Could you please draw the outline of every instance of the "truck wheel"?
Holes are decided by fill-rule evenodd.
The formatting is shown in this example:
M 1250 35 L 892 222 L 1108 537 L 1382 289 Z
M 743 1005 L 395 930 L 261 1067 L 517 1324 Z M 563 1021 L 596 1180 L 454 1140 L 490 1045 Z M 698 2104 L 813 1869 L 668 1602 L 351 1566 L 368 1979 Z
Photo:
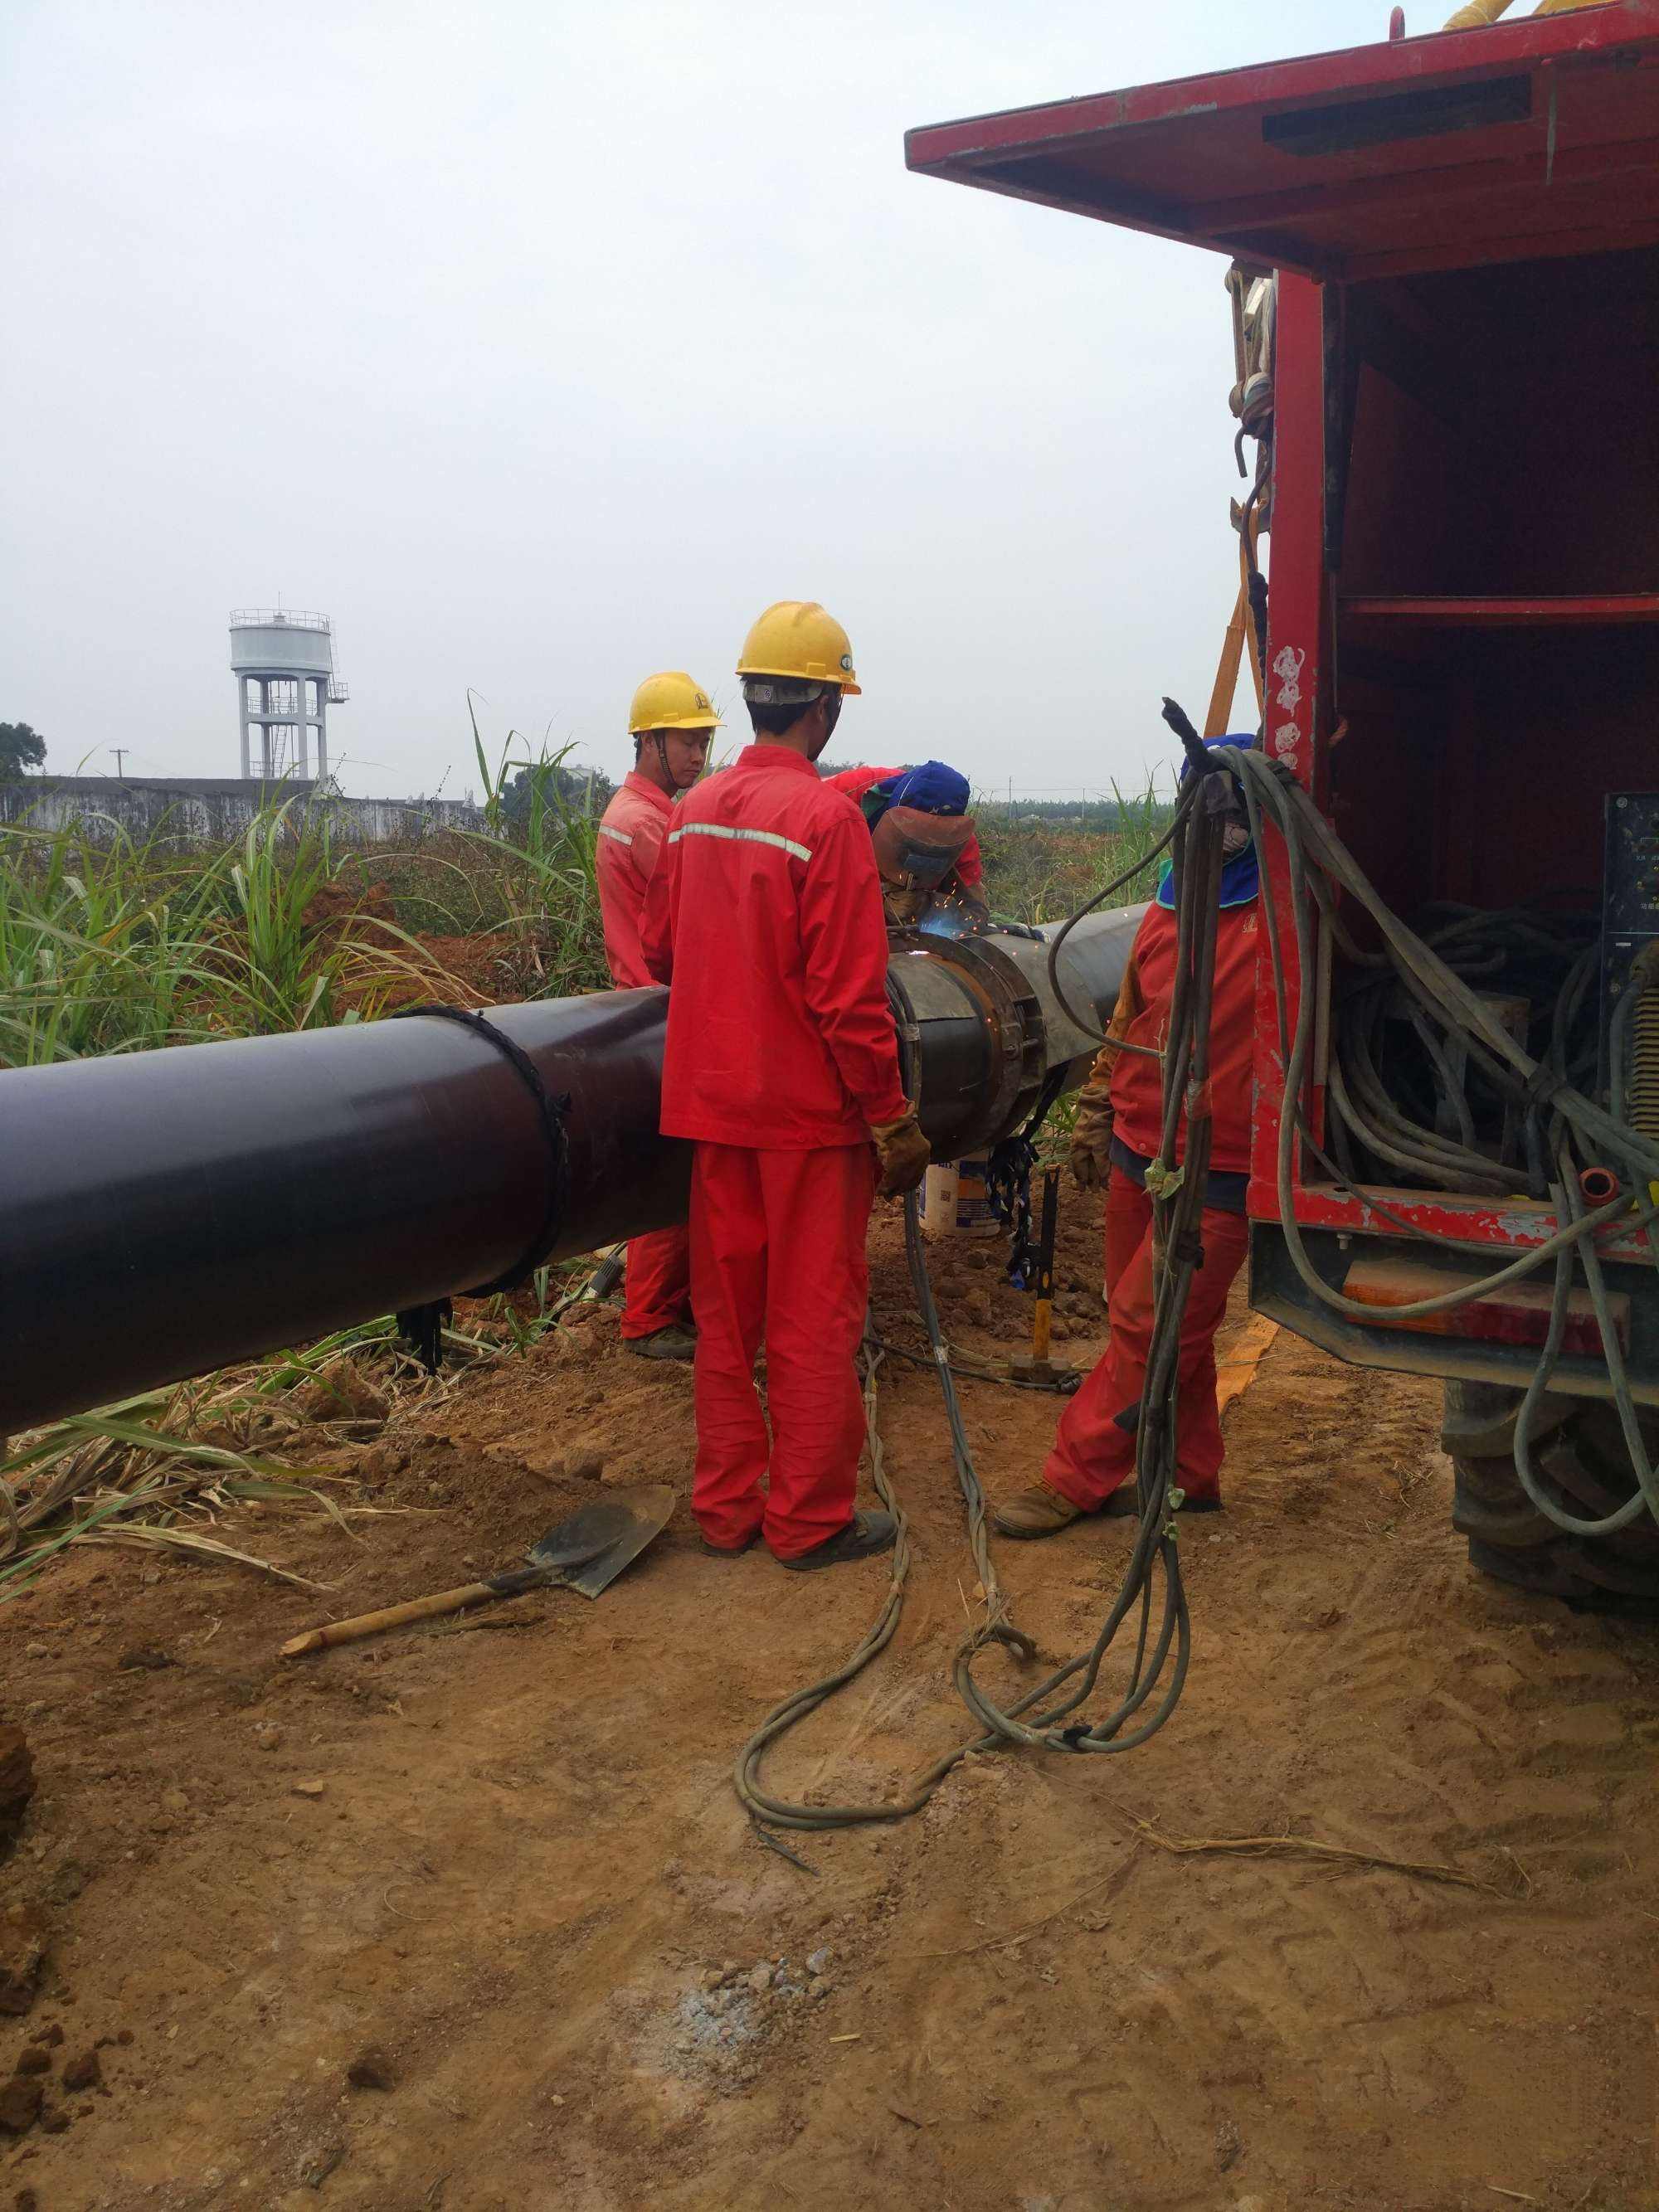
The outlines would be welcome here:
M 1618 1533 L 1596 1538 L 1574 1537 L 1532 1504 L 1521 1486 L 1513 1462 L 1515 1422 L 1522 1394 L 1499 1386 L 1455 1382 L 1447 1383 L 1441 1443 L 1455 1468 L 1453 1525 L 1468 1538 L 1470 1563 L 1483 1573 L 1541 1595 L 1555 1596 L 1578 1608 L 1659 1619 L 1659 1525 L 1645 1513 Z M 1603 1517 L 1632 1495 L 1636 1482 L 1616 1408 L 1609 1401 L 1552 1396 L 1545 1398 L 1534 1423 L 1534 1464 L 1547 1491 L 1564 1510 L 1581 1518 Z M 1640 1423 L 1650 1461 L 1659 1455 L 1659 1416 L 1644 1413 Z

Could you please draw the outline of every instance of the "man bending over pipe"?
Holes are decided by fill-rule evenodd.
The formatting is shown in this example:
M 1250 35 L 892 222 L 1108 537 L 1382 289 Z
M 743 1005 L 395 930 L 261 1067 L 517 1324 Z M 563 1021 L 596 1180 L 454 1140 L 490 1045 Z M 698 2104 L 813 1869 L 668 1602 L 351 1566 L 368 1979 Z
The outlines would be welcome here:
M 931 761 L 904 768 L 857 767 L 836 772 L 825 781 L 858 802 L 871 830 L 889 927 L 915 927 L 939 902 L 951 902 L 969 919 L 988 919 L 983 890 L 983 866 L 969 805 L 970 793 L 967 778 L 945 763 Z
M 864 1422 L 854 1364 L 867 1302 L 866 1230 L 879 1165 L 884 1194 L 913 1188 L 925 1171 L 929 1149 L 904 1095 L 886 988 L 887 943 L 871 836 L 857 806 L 815 773 L 846 696 L 859 692 L 847 633 L 817 603 L 779 602 L 750 630 L 738 668 L 756 738 L 728 771 L 702 784 L 681 804 L 647 899 L 643 953 L 653 975 L 670 985 L 660 1127 L 694 1144 L 690 1224 L 697 1445 L 691 1503 L 708 1551 L 741 1553 L 761 1534 L 784 1566 L 805 1571 L 887 1551 L 896 1533 L 890 1514 L 854 1510 Z M 771 1443 L 752 1374 L 762 1340 L 766 1347 Z
M 1069 1164 L 1080 1187 L 1105 1183 L 1105 1271 L 1110 1338 L 1103 1357 L 1066 1405 L 1040 1480 L 996 1510 L 993 1525 L 1010 1537 L 1043 1538 L 1090 1513 L 1134 1514 L 1135 1417 L 1142 1395 L 1153 1319 L 1152 1209 L 1146 1173 L 1159 1148 L 1163 1114 L 1161 1063 L 1142 1054 L 1118 1051 L 1113 1039 L 1160 1048 L 1166 1035 L 1176 970 L 1177 926 L 1170 864 L 1137 933 L 1112 1021 L 1079 1104 Z M 1214 1338 L 1246 1249 L 1259 868 L 1248 828 L 1242 821 L 1225 829 L 1211 1027 L 1212 1155 L 1201 1227 L 1204 1263 L 1194 1275 L 1183 1322 L 1178 1364 L 1179 1413 L 1176 1477 L 1188 1512 L 1218 1510 L 1224 1447 L 1217 1407 Z M 1255 745 L 1253 736 L 1228 736 L 1206 741 L 1213 747 Z M 1185 1157 L 1184 1115 L 1176 1153 Z
M 629 726 L 635 743 L 635 765 L 612 798 L 599 825 L 595 860 L 607 965 L 615 986 L 623 989 L 652 985 L 640 941 L 646 893 L 670 826 L 675 800 L 702 775 L 714 729 L 721 726 L 707 693 L 683 671 L 651 675 L 638 686 L 632 701 Z M 627 1249 L 624 1309 L 619 1333 L 628 1351 L 651 1358 L 690 1360 L 696 1343 L 690 1324 L 689 1232 L 679 1225 L 631 1239 Z

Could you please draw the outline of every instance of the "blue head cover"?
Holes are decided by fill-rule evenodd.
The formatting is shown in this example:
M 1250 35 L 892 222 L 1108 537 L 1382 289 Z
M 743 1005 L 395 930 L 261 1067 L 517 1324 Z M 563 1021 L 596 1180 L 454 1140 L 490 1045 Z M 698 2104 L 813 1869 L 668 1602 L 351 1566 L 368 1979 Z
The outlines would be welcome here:
M 954 769 L 939 761 L 929 761 L 910 768 L 876 786 L 891 805 L 902 805 L 931 814 L 958 816 L 968 812 L 970 793 L 968 780 Z
M 1260 884 L 1259 859 L 1253 842 L 1240 853 L 1223 863 L 1219 904 L 1224 909 L 1249 903 L 1257 896 Z M 1253 733 L 1233 733 L 1205 740 L 1206 750 L 1218 750 L 1227 748 L 1254 750 L 1258 741 Z M 1155 895 L 1156 902 L 1167 909 L 1174 909 L 1173 864 L 1165 860 Z M 1190 767 L 1183 767 L 1181 780 L 1184 786 L 1192 773 Z

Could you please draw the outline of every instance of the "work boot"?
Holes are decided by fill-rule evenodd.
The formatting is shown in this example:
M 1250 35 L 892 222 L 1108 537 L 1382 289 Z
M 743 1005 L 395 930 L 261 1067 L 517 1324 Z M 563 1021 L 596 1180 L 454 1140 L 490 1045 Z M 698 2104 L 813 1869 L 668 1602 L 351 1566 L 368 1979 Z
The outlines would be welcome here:
M 717 1558 L 728 1559 L 741 1556 L 751 1549 L 757 1540 L 760 1533 L 757 1528 L 737 1544 L 730 1546 L 715 1544 L 706 1536 L 699 1535 L 699 1547 L 702 1553 Z
M 993 1525 L 1000 1534 L 1018 1539 L 1033 1539 L 1052 1535 L 1083 1516 L 1083 1510 L 1046 1483 L 1039 1481 L 1006 1500 L 993 1512 Z
M 690 1361 L 695 1358 L 696 1338 L 694 1332 L 678 1324 L 671 1324 L 645 1336 L 623 1340 L 624 1348 L 635 1356 L 658 1360 Z
M 843 1529 L 801 1554 L 779 1560 L 781 1565 L 790 1571 L 807 1571 L 863 1559 L 890 1551 L 896 1540 L 897 1524 L 894 1515 L 883 1511 L 859 1511 Z

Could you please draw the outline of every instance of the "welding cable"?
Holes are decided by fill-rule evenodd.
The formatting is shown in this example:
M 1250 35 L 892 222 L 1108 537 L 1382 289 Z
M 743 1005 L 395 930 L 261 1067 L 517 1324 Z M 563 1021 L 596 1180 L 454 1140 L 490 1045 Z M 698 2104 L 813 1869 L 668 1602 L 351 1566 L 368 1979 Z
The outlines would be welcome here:
M 1391 1107 L 1362 1041 L 1351 1038 L 1348 1060 L 1333 1054 L 1328 1075 L 1328 1090 L 1334 1110 L 1353 1138 L 1380 1160 L 1395 1166 L 1437 1188 L 1502 1197 L 1512 1181 L 1484 1155 L 1412 1142 L 1417 1132 Z M 1356 1085 L 1358 1096 L 1348 1088 L 1351 1081 Z
M 1144 1741 L 1166 1723 L 1180 1698 L 1190 1661 L 1190 1622 L 1180 1573 L 1173 1518 L 1179 1331 L 1196 1263 L 1209 1135 L 1207 1115 L 1190 1115 L 1188 1175 L 1174 1173 L 1174 1145 L 1183 1101 L 1176 1092 L 1166 1105 L 1162 1163 L 1167 1194 L 1153 1201 L 1166 1231 L 1155 1277 L 1154 1314 L 1142 1418 L 1137 1425 L 1137 1478 L 1141 1510 L 1125 1576 L 1092 1644 L 1003 1710 L 975 1679 L 974 1660 L 993 1641 L 1027 1658 L 1036 1647 L 1012 1622 L 991 1555 L 985 1503 L 966 1435 L 922 1248 L 915 1194 L 906 1197 L 906 1254 L 942 1392 L 971 1553 L 984 1595 L 984 1616 L 959 1647 L 952 1668 L 957 1690 L 985 1732 L 943 1754 L 893 1803 L 810 1805 L 775 1797 L 761 1784 L 763 1758 L 784 1733 L 856 1676 L 890 1641 L 900 1615 L 910 1554 L 902 1516 L 888 1480 L 877 1414 L 878 1350 L 866 1368 L 865 1405 L 873 1482 L 883 1502 L 902 1522 L 887 1596 L 872 1629 L 839 1668 L 775 1705 L 738 1753 L 732 1775 L 738 1799 L 759 1826 L 814 1831 L 908 1818 L 926 1804 L 945 1777 L 967 1754 L 1013 1744 L 1070 1753 L 1121 1753 Z M 1178 1032 L 1176 1065 L 1194 1069 L 1194 1101 L 1206 1083 L 1221 850 L 1219 816 L 1197 819 L 1198 779 L 1176 824 L 1201 866 L 1177 866 Z M 1091 1693 L 1121 1623 L 1137 1608 L 1139 1619 L 1127 1685 L 1114 1711 L 1092 1726 L 1065 1722 Z M 1155 1633 L 1150 1613 L 1153 1567 L 1162 1570 L 1164 1600 Z M 909 1060 L 908 1041 L 899 1029 L 902 1063 Z
M 1546 1343 L 1516 1418 L 1514 1458 L 1518 1480 L 1529 1501 L 1556 1526 L 1577 1537 L 1612 1534 L 1634 1522 L 1645 1509 L 1659 1520 L 1659 1489 L 1627 1388 L 1616 1392 L 1615 1399 L 1638 1486 L 1632 1495 L 1612 1513 L 1597 1520 L 1583 1521 L 1565 1510 L 1543 1488 L 1532 1462 L 1532 1418 L 1555 1372 L 1562 1348 L 1573 1279 L 1573 1250 L 1565 1246 L 1558 1259 Z M 1593 1246 L 1587 1240 L 1584 1246 L 1585 1273 L 1610 1370 L 1623 1380 L 1622 1355 Z M 1581 1208 L 1569 1150 L 1564 1139 L 1553 1194 L 1565 1216 L 1578 1216 Z
M 1390 1310 L 1396 1320 L 1454 1309 L 1559 1259 L 1550 1333 L 1516 1427 L 1516 1471 L 1530 1499 L 1553 1523 L 1575 1534 L 1607 1534 L 1636 1518 L 1644 1506 L 1659 1520 L 1659 1495 L 1608 1307 L 1595 1237 L 1604 1230 L 1641 1230 L 1659 1265 L 1659 1239 L 1652 1228 L 1659 1206 L 1638 1206 L 1624 1193 L 1604 1206 L 1584 1212 L 1569 1156 L 1556 1186 L 1558 1230 L 1509 1266 L 1475 1283 Z M 1300 835 L 1310 817 L 1321 821 L 1322 865 L 1371 911 L 1400 969 L 1435 1012 L 1474 1046 L 1482 1042 L 1530 1087 L 1540 1073 L 1556 1123 L 1644 1176 L 1659 1164 L 1659 1152 L 1548 1070 L 1540 1070 L 1428 947 L 1384 908 L 1364 876 L 1296 785 L 1287 789 L 1264 763 L 1233 770 L 1266 792 L 1284 833 L 1292 884 L 1291 907 L 1303 975 L 1316 974 L 1308 911 L 1311 900 Z M 1575 1254 L 1583 1266 L 1602 1339 L 1610 1389 L 1632 1463 L 1637 1492 L 1604 1522 L 1585 1522 L 1567 1513 L 1540 1486 L 1531 1465 L 1528 1431 L 1533 1413 L 1559 1357 Z M 1287 1250 L 1303 1281 L 1325 1304 L 1358 1321 L 1375 1322 L 1371 1310 L 1334 1290 L 1312 1267 L 1296 1220 L 1291 1168 L 1295 1135 L 1307 1129 L 1300 1103 L 1310 1054 L 1314 993 L 1303 992 L 1293 1039 L 1290 1039 L 1272 877 L 1263 872 L 1288 1109 L 1281 1118 L 1278 1164 L 1279 1213 Z
M 1222 860 L 1220 815 L 1199 803 L 1206 779 L 1195 778 L 1185 836 L 1176 850 L 1176 963 L 1164 1073 L 1164 1120 L 1154 1195 L 1154 1316 L 1136 1439 L 1139 1518 L 1127 1568 L 1093 1644 L 1006 1710 L 999 1709 L 972 1677 L 973 1640 L 957 1653 L 957 1685 L 969 1707 L 1003 1742 L 1080 1753 L 1119 1753 L 1144 1742 L 1168 1721 L 1180 1698 L 1190 1660 L 1190 1623 L 1181 1577 L 1171 1507 L 1180 1503 L 1174 1482 L 1177 1425 L 1176 1386 L 1181 1327 L 1200 1253 L 1199 1231 L 1209 1160 L 1208 1043 Z M 1104 1658 L 1131 1609 L 1139 1609 L 1136 1644 L 1127 1686 L 1115 1710 L 1091 1726 L 1060 1724 L 1093 1693 Z M 1156 1637 L 1151 1638 L 1152 1571 L 1155 1561 L 1163 1572 L 1164 1602 Z M 1185 1168 L 1177 1172 L 1174 1158 L 1184 1109 L 1188 1123 Z M 1158 1689 L 1173 1649 L 1175 1665 L 1151 1714 L 1131 1728 Z M 1048 1702 L 1069 1682 L 1075 1684 L 1057 1705 Z M 1026 1724 L 1020 1717 L 1039 1705 L 1047 1707 Z
M 1492 1155 L 1477 1150 L 1465 1079 L 1453 1068 L 1437 1032 L 1441 1024 L 1392 976 L 1373 973 L 1343 993 L 1333 1021 L 1331 1097 L 1333 1128 L 1351 1132 L 1379 1161 L 1434 1188 L 1500 1195 L 1511 1188 L 1508 1171 Z M 1567 1081 L 1580 1071 L 1569 1042 L 1577 1008 L 1565 995 L 1571 986 L 1581 1000 L 1586 975 L 1583 923 L 1541 921 L 1522 908 L 1495 914 L 1443 904 L 1427 909 L 1420 934 L 1466 982 L 1498 983 L 1532 1003 L 1550 1002 L 1555 1016 L 1545 1064 Z M 1431 1072 L 1431 1094 L 1459 1123 L 1462 1142 L 1449 1139 L 1442 1127 L 1401 1109 L 1401 1088 L 1410 1064 L 1386 1087 L 1379 1078 L 1387 1023 L 1401 1020 L 1413 1030 Z M 1547 1178 L 1530 1103 L 1522 1102 L 1519 1118 L 1533 1194 L 1541 1198 Z M 1505 1098 L 1512 1095 L 1512 1079 L 1493 1073 L 1477 1053 L 1474 1067 Z
M 1443 1102 L 1457 1123 L 1459 1140 L 1467 1152 L 1475 1152 L 1477 1133 L 1465 1085 L 1459 1082 L 1445 1046 L 1420 1007 L 1409 1004 L 1405 1011 L 1407 1023 L 1426 1056 L 1433 1073 L 1437 1099 Z
M 1457 1249 L 1489 1250 L 1485 1243 L 1425 1229 L 1392 1210 L 1360 1185 L 1321 1146 L 1303 1109 L 1300 1091 L 1285 1085 L 1283 1110 L 1293 1115 L 1304 1146 L 1337 1188 L 1366 1208 L 1369 1213 L 1425 1241 Z M 1284 948 L 1276 896 L 1263 859 L 1262 887 L 1263 919 L 1268 940 L 1270 975 L 1273 989 L 1281 1066 L 1288 1062 L 1290 1027 Z M 1252 836 L 1259 854 L 1265 854 L 1264 822 L 1255 783 L 1250 777 L 1241 774 L 1240 781 Z
M 959 1360 L 949 1359 L 945 1362 L 953 1377 L 1018 1389 L 1067 1396 L 1076 1386 L 1061 1380 L 1042 1380 L 999 1373 L 992 1369 L 963 1364 Z M 864 1346 L 925 1370 L 933 1370 L 939 1363 L 936 1355 L 921 1353 L 897 1345 L 873 1334 L 866 1334 Z
M 1286 1112 L 1281 1119 L 1277 1167 L 1280 1223 L 1291 1258 L 1304 1282 L 1322 1302 L 1346 1317 L 1375 1323 L 1375 1310 L 1347 1298 L 1319 1277 L 1308 1255 L 1294 1212 L 1293 1140 L 1302 1126 L 1301 1114 Z M 1395 1318 L 1404 1319 L 1452 1310 L 1537 1271 L 1544 1261 L 1577 1239 L 1583 1229 L 1568 1223 L 1513 1261 L 1480 1282 L 1389 1310 Z M 1287 1040 L 1281 1024 L 1280 1041 L 1285 1071 L 1285 1099 L 1299 1101 L 1310 1056 L 1315 994 L 1310 990 L 1302 994 L 1293 1042 Z M 1304 901 L 1293 896 L 1291 903 L 1304 975 L 1317 972 Z M 1630 1200 L 1621 1196 L 1585 1217 L 1585 1224 L 1598 1227 L 1629 1215 Z M 1268 902 L 1270 944 L 1276 932 L 1272 910 L 1275 899 L 1267 872 L 1263 873 L 1264 896 Z M 1291 844 L 1293 885 L 1298 863 L 1297 848 Z M 1388 1215 L 1413 1234 L 1415 1226 L 1396 1215 Z M 1279 995 L 1281 1024 L 1286 1012 L 1282 989 Z
M 920 1810 L 932 1794 L 932 1787 L 917 1788 L 906 1798 L 887 1805 L 811 1805 L 775 1798 L 761 1785 L 761 1765 L 766 1752 L 777 1740 L 861 1673 L 890 1644 L 900 1620 L 910 1561 L 908 1519 L 888 1480 L 877 1416 L 877 1380 L 881 1361 L 878 1354 L 866 1360 L 864 1400 L 872 1485 L 884 1508 L 895 1516 L 896 1531 L 885 1599 L 870 1630 L 839 1668 L 781 1700 L 769 1711 L 737 1753 L 732 1777 L 738 1798 L 756 1824 L 810 1831 L 901 1820 Z
M 1067 999 L 1059 977 L 1058 963 L 1060 949 L 1072 930 L 1115 892 L 1122 889 L 1172 845 L 1180 835 L 1196 801 L 1197 787 L 1195 782 L 1178 800 L 1168 830 L 1150 849 L 1066 919 L 1048 945 L 1046 964 L 1048 984 L 1060 1009 L 1077 1029 L 1099 1043 L 1112 1042 L 1115 1048 L 1155 1059 L 1161 1057 L 1156 1049 L 1108 1037 L 1107 1033 L 1080 1016 Z
M 1249 775 L 1273 796 L 1281 826 L 1286 828 L 1293 882 L 1308 880 L 1301 849 L 1305 846 L 1334 890 L 1347 892 L 1372 916 L 1400 974 L 1435 1015 L 1462 1032 L 1491 1071 L 1519 1097 L 1544 1097 L 1571 1122 L 1594 1156 L 1623 1160 L 1634 1181 L 1659 1180 L 1659 1145 L 1645 1139 L 1571 1085 L 1564 1085 L 1512 1038 L 1494 1014 L 1425 943 L 1386 907 L 1352 856 L 1293 778 L 1287 789 L 1261 755 L 1232 751 L 1227 771 Z

